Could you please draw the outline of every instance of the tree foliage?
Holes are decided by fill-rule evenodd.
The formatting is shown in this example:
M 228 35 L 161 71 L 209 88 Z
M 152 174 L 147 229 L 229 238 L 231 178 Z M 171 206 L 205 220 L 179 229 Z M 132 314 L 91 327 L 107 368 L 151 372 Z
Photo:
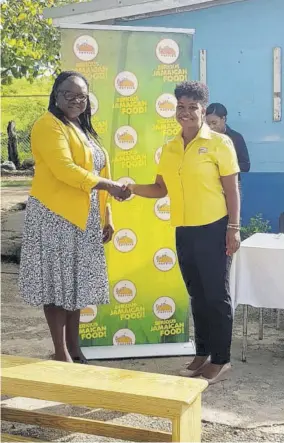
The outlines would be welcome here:
M 59 50 L 60 52 L 60 35 L 59 30 L 53 27 L 51 19 L 43 19 L 43 12 L 44 8 L 78 2 L 82 0 L 4 0 L 1 4 L 1 22 L 2 30 L 1 53 L 1 67 L 2 83 L 7 84 L 11 83 L 13 78 L 20 78 L 25 77 L 32 81 L 35 78 L 47 71 L 54 72 L 58 70 L 60 61 Z

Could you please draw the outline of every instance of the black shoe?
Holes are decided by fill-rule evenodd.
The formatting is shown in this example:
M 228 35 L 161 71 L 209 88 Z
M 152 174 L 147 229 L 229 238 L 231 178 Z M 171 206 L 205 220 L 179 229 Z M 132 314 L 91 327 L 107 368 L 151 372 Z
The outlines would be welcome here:
M 89 365 L 87 364 L 89 364 L 87 359 L 78 357 L 73 357 L 72 359 L 74 363 L 81 364 Z

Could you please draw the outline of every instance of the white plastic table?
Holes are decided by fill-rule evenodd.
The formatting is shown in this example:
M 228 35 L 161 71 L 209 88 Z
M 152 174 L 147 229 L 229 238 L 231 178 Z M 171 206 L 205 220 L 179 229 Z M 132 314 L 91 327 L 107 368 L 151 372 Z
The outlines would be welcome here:
M 280 309 L 284 309 L 284 234 L 264 234 L 258 233 L 243 241 L 240 248 L 233 261 L 231 276 L 231 291 L 233 306 L 244 305 L 243 332 L 243 345 L 242 360 L 246 362 L 248 311 L 248 305 L 255 307 L 260 308 L 260 329 L 259 338 L 262 339 L 263 335 L 263 308 L 277 309 L 277 327 L 279 327 L 280 321 Z

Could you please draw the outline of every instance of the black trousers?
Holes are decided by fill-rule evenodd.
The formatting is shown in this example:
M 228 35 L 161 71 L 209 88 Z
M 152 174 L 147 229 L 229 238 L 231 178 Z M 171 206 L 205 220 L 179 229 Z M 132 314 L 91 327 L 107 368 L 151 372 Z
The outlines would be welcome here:
M 232 259 L 226 255 L 226 234 L 228 219 L 226 217 L 209 225 L 194 227 L 177 227 L 176 232 L 176 244 L 179 263 L 183 278 L 191 299 L 191 304 L 195 330 L 196 356 L 211 356 L 211 362 L 215 364 L 224 364 L 230 362 L 230 353 L 232 334 L 233 315 L 229 287 L 229 274 Z

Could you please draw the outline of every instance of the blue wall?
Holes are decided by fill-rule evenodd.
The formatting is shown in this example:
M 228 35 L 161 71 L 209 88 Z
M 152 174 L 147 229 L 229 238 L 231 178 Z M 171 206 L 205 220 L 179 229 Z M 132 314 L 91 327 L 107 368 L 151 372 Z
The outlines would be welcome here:
M 284 210 L 284 121 L 273 122 L 273 47 L 280 46 L 284 50 L 284 33 L 283 28 L 284 0 L 248 0 L 180 14 L 174 14 L 131 22 L 127 22 L 128 25 L 188 28 L 195 28 L 193 70 L 194 78 L 199 79 L 199 49 L 207 49 L 207 79 L 210 90 L 210 101 L 216 101 L 226 104 L 229 114 L 228 121 L 231 127 L 243 134 L 248 146 L 252 165 L 250 174 L 243 174 L 244 199 L 242 216 L 245 224 L 252 215 L 261 213 L 270 220 L 274 231 L 278 231 L 278 217 Z

